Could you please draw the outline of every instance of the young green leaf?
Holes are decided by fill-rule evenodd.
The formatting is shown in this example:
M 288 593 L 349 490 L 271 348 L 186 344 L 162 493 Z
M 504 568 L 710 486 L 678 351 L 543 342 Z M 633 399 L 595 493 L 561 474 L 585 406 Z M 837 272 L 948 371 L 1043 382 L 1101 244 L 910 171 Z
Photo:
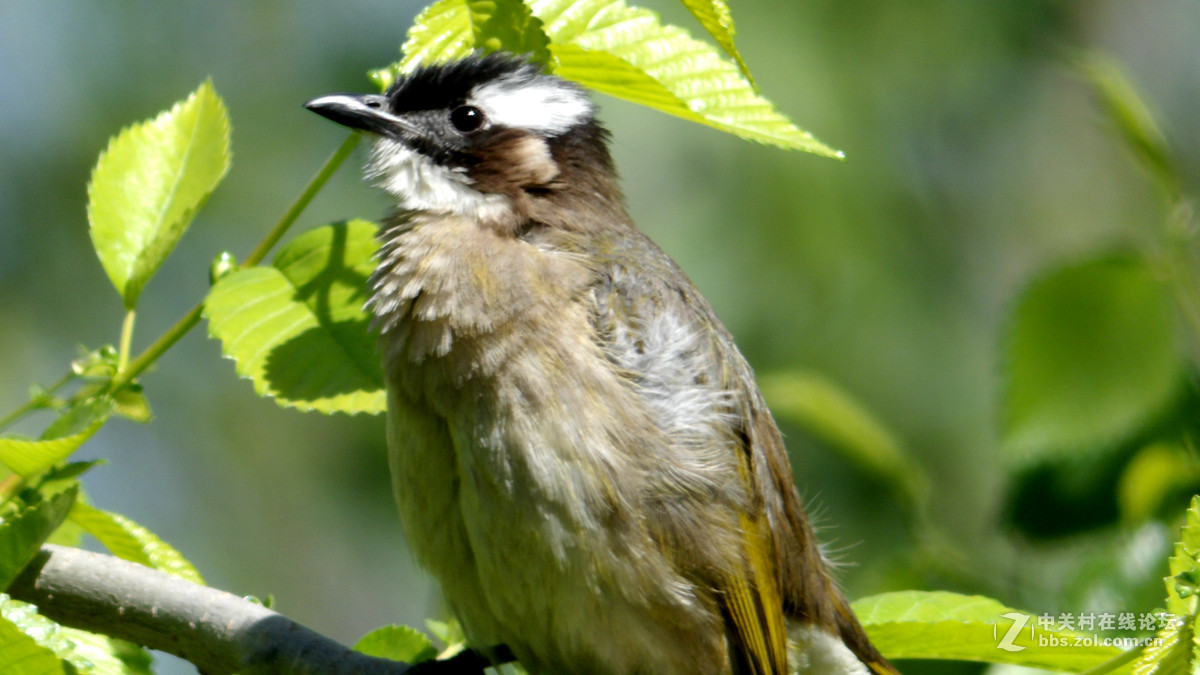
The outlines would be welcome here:
M 1138 524 L 1169 511 L 1173 514 L 1178 507 L 1178 498 L 1200 484 L 1200 459 L 1180 442 L 1159 441 L 1140 449 L 1123 469 L 1117 487 L 1117 499 L 1122 521 L 1128 524 Z
M 1145 650 L 1135 662 L 1131 671 L 1133 675 L 1172 675 L 1197 672 L 1198 661 L 1195 654 L 1196 647 L 1193 626 L 1185 623 L 1171 623 L 1159 630 L 1149 642 Z
M 527 54 L 533 62 L 546 66 L 550 60 L 548 41 L 540 20 L 533 16 L 528 7 L 522 0 L 467 0 L 474 45 L 485 52 L 491 52 L 503 49 L 519 54 Z
M 425 624 L 429 632 L 442 643 L 443 647 L 439 657 L 446 658 L 464 650 L 467 642 L 464 630 L 456 618 L 451 618 L 446 621 L 441 621 L 433 619 L 426 619 Z
M 211 335 L 221 340 L 224 353 L 235 360 L 238 374 L 252 380 L 257 393 L 275 398 L 281 405 L 322 412 L 379 413 L 386 408 L 382 371 L 375 349 L 375 340 L 369 329 L 370 318 L 364 309 L 367 279 L 374 268 L 376 225 L 363 221 L 352 221 L 315 229 L 295 239 L 278 253 L 271 267 L 242 268 L 221 279 L 212 289 L 204 305 Z
M 1076 67 L 1092 86 L 1110 119 L 1129 147 L 1161 184 L 1173 197 L 1178 195 L 1182 188 L 1182 181 L 1166 140 L 1148 107 L 1132 86 L 1120 67 L 1115 61 L 1098 54 L 1085 54 L 1076 61 Z
M 655 12 L 626 5 L 622 0 L 532 0 L 529 4 L 534 16 L 541 20 L 546 35 L 550 40 L 551 64 L 555 73 L 607 94 L 726 131 L 748 140 L 835 157 L 843 156 L 793 124 L 755 91 L 754 86 L 714 47 L 691 37 L 681 28 L 662 24 Z M 397 72 L 407 72 L 419 64 L 460 58 L 476 47 L 467 0 L 440 0 L 422 12 L 409 32 L 401 62 L 373 72 L 371 77 L 384 88 L 392 82 Z
M 70 462 L 56 466 L 42 475 L 39 479 L 39 485 L 43 488 L 50 487 L 54 492 L 69 486 L 72 481 L 96 466 L 107 462 L 102 459 L 92 459 L 94 460 Z
M 1169 575 L 1165 580 L 1167 591 L 1167 610 L 1172 619 L 1158 631 L 1143 654 L 1135 663 L 1133 669 L 1134 675 L 1163 675 L 1196 671 L 1200 666 L 1200 654 L 1196 639 L 1197 610 L 1200 605 L 1200 588 L 1196 585 L 1200 579 L 1200 496 L 1194 496 L 1187 512 L 1180 539 L 1175 546 L 1175 552 L 1169 561 Z
M 78 486 L 73 486 L 54 495 L 45 497 L 34 504 L 22 504 L 16 512 L 0 522 L 0 588 L 6 588 L 32 559 L 46 540 L 66 517 L 78 494 Z
M 49 623 L 49 620 L 37 615 L 32 606 L 20 603 L 26 610 L 12 619 L 8 616 L 15 614 L 9 605 L 17 602 L 0 593 L 0 671 L 10 675 L 75 675 L 75 669 L 62 661 L 53 650 L 38 643 L 29 633 L 39 634 L 33 630 L 26 618 L 34 617 Z
M 390 87 L 399 73 L 407 73 L 420 64 L 433 64 L 467 56 L 474 47 L 474 35 L 470 14 L 465 0 L 438 0 L 420 12 L 409 29 L 403 46 L 401 60 L 388 66 L 373 70 L 368 75 L 381 91 Z
M 111 415 L 114 405 L 112 400 L 108 396 L 97 395 L 87 397 L 74 402 L 66 411 L 53 421 L 44 429 L 40 439 L 44 441 L 62 438 L 79 434 L 98 423 L 103 424 Z
M 62 626 L 59 630 L 64 639 L 71 643 L 72 649 L 62 657 L 73 664 L 80 673 L 91 673 L 95 675 L 153 675 L 151 655 L 138 645 L 99 634 Z
M 1138 432 L 1176 401 L 1185 380 L 1175 331 L 1173 307 L 1167 290 L 1142 258 L 1120 255 L 1055 270 L 1024 291 L 1012 317 L 1004 345 L 1004 443 L 1009 455 L 1022 460 L 1041 459 L 1085 448 L 1111 447 Z
M 1175 551 L 1169 561 L 1170 576 L 1165 579 L 1167 590 L 1167 611 L 1177 617 L 1195 617 L 1200 601 L 1200 588 L 1196 587 L 1200 579 L 1200 496 L 1194 496 L 1186 512 L 1186 519 L 1181 531 L 1180 540 L 1176 542 Z
M 82 431 L 70 436 L 48 440 L 33 441 L 8 438 L 0 438 L 0 461 L 15 473 L 26 479 L 42 472 L 63 461 L 92 436 L 103 425 L 103 420 L 97 420 Z
M 135 422 L 145 424 L 153 420 L 154 416 L 147 398 L 139 385 L 135 383 L 120 389 L 113 394 L 113 414 L 117 415 Z
M 0 673 L 51 673 L 64 672 L 47 666 L 50 662 L 45 659 L 46 652 L 68 673 L 86 675 L 151 675 L 149 655 L 142 649 L 126 642 L 99 635 L 65 627 L 37 613 L 35 606 L 0 594 Z M 33 645 L 13 636 L 12 642 L 22 647 L 9 652 L 8 627 L 17 630 L 27 639 L 33 641 Z M 35 657 L 38 667 L 25 670 L 24 655 Z
M 88 188 L 88 212 L 92 241 L 104 268 L 129 310 L 134 308 L 143 287 L 155 273 L 190 224 L 192 218 L 228 170 L 230 161 L 228 117 L 224 105 L 208 80 L 186 99 L 152 120 L 133 125 L 112 139 L 95 166 Z
M 736 31 L 730 10 L 725 0 L 682 0 L 683 5 L 693 14 L 705 29 L 718 43 L 725 52 L 735 61 L 745 78 L 753 85 L 754 81 L 752 76 L 734 42 Z
M 93 536 L 115 556 L 179 577 L 197 584 L 204 584 L 203 578 L 191 563 L 179 552 L 142 526 L 121 515 L 101 510 L 77 501 L 68 515 L 68 520 L 78 525 Z
M 1071 672 L 1080 672 L 1116 657 L 1121 650 L 1085 634 L 1040 624 L 1037 616 L 1011 609 L 995 600 L 980 596 L 968 596 L 947 592 L 902 591 L 863 598 L 853 603 L 852 607 L 875 646 L 889 659 L 947 659 L 1011 664 Z
M 429 638 L 419 631 L 408 626 L 398 625 L 389 625 L 372 630 L 355 643 L 353 649 L 368 655 L 413 664 L 433 659 L 437 655 L 437 651 Z

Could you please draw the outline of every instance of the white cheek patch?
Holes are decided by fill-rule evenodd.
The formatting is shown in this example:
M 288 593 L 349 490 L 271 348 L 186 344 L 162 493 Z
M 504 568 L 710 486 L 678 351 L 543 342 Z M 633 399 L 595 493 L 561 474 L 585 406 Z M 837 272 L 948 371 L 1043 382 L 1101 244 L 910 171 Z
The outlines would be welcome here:
M 379 137 L 374 141 L 366 169 L 367 176 L 398 199 L 404 209 L 438 212 L 446 212 L 482 220 L 499 220 L 512 211 L 512 203 L 505 195 L 481 193 L 471 187 L 472 179 L 463 171 L 439 165 L 429 158 L 399 142 L 386 137 Z
M 467 102 L 481 109 L 493 124 L 506 127 L 525 129 L 547 135 L 560 134 L 585 121 L 593 115 L 593 104 L 583 91 L 563 81 L 542 77 L 532 79 L 513 77 L 508 77 L 476 87 Z

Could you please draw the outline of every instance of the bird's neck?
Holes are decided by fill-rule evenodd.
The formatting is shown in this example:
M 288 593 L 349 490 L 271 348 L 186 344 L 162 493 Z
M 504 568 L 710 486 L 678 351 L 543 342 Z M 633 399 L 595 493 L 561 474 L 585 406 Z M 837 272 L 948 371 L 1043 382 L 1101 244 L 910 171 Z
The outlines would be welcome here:
M 448 376 L 487 375 L 540 330 L 553 334 L 555 308 L 573 305 L 591 282 L 592 271 L 581 257 L 533 243 L 473 220 L 453 215 L 411 211 L 391 218 L 382 229 L 377 269 L 370 281 L 371 298 L 368 303 L 380 334 L 385 367 L 389 373 L 425 366 L 448 369 Z M 512 332 L 520 326 L 521 335 Z

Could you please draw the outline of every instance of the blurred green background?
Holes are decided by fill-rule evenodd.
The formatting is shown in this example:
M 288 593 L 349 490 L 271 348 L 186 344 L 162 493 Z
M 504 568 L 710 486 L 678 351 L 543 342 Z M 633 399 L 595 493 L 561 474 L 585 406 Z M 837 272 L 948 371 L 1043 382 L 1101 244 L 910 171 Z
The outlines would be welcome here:
M 999 335 L 1016 295 L 1040 269 L 1125 244 L 1145 241 L 1165 216 L 1159 193 L 1112 131 L 1087 87 L 1063 64 L 1075 48 L 1099 49 L 1121 61 L 1157 114 L 1187 176 L 1200 173 L 1200 2 L 1174 1 L 841 2 L 744 0 L 732 3 L 741 49 L 764 94 L 799 124 L 847 155 L 845 163 L 775 150 L 601 96 L 634 220 L 678 260 L 715 307 L 758 372 L 815 371 L 839 384 L 889 427 L 931 478 L 930 529 L 915 531 L 885 484 L 785 421 L 795 471 L 852 597 L 910 587 L 984 593 L 1029 611 L 1148 611 L 1159 601 L 1173 523 L 1111 526 L 1050 538 L 1028 536 L 1011 518 L 1015 477 L 999 451 Z M 321 93 L 370 89 L 365 71 L 392 62 L 420 2 L 241 3 L 0 0 L 0 413 L 24 403 L 28 384 L 56 381 L 81 345 L 116 343 L 122 308 L 90 247 L 85 210 L 87 174 L 112 133 L 168 107 L 211 76 L 233 122 L 233 168 L 176 252 L 144 292 L 134 344 L 138 352 L 204 295 L 209 261 L 221 250 L 245 255 L 345 135 L 300 106 Z M 415 624 L 440 612 L 436 594 L 411 561 L 391 504 L 381 418 L 303 415 L 257 397 L 199 328 L 142 378 L 157 418 L 149 427 L 122 421 L 107 426 L 80 453 L 111 460 L 84 479 L 93 502 L 149 526 L 194 561 L 212 584 L 239 594 L 275 595 L 280 611 L 346 643 L 384 622 Z M 297 224 L 300 229 L 350 217 L 378 218 L 388 201 L 361 183 L 355 160 L 340 172 Z M 977 665 L 909 664 L 905 672 L 972 673 Z M 651 6 L 698 34 L 687 12 L 664 0 Z M 36 434 L 45 417 L 30 420 L 17 430 Z M 1035 523 L 1042 514 L 1028 506 L 1022 517 Z

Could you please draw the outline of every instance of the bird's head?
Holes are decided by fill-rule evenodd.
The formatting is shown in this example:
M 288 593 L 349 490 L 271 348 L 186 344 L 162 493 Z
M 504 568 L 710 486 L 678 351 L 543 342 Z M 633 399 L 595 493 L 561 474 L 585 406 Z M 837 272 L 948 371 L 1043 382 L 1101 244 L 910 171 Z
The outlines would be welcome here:
M 309 101 L 305 107 L 343 125 L 366 132 L 374 140 L 366 174 L 399 200 L 402 209 L 453 214 L 513 228 L 545 211 L 596 206 L 595 200 L 619 203 L 604 130 L 596 123 L 593 104 L 583 87 L 546 73 L 522 58 L 500 52 L 440 64 L 424 66 L 397 80 L 384 95 L 334 94 Z

